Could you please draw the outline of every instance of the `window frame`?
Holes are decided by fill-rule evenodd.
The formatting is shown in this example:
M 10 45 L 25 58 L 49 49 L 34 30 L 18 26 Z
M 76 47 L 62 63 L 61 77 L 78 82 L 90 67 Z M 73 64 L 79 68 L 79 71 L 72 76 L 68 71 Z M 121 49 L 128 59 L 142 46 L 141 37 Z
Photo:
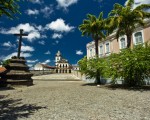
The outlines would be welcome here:
M 104 46 L 105 45 L 101 44 L 99 46 L 99 56 L 103 56 L 104 52 Z M 101 51 L 101 46 L 102 48 L 102 54 Z
M 108 41 L 109 42 L 105 42 L 105 53 L 106 55 L 110 54 L 110 42 Z M 109 51 L 107 53 L 106 49 L 106 45 L 109 44 Z
M 125 35 L 120 37 L 119 38 L 119 49 L 124 49 L 127 47 L 127 36 Z M 126 47 L 122 48 L 121 41 L 122 38 L 126 39 L 125 40 L 125 46 Z
M 136 45 L 143 44 L 144 42 L 144 31 L 142 30 L 138 31 L 137 31 L 133 33 L 133 44 Z M 140 44 L 136 43 L 136 39 L 135 34 L 137 33 L 141 33 L 142 37 L 142 43 L 138 43 Z

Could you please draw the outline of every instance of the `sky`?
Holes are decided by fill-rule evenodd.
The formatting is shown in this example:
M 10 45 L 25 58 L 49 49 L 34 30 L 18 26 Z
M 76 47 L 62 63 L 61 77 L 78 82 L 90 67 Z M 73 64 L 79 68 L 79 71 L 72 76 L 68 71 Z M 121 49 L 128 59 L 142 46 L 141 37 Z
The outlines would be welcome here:
M 17 55 L 18 43 L 18 38 L 12 34 L 19 33 L 19 29 L 23 29 L 28 35 L 27 37 L 23 37 L 23 40 L 21 50 L 21 56 L 25 57 L 27 61 L 28 66 L 31 67 L 37 63 L 41 63 L 46 64 L 53 66 L 54 65 L 55 55 L 59 49 L 63 57 L 68 60 L 70 64 L 75 64 L 82 58 L 86 55 L 86 44 L 92 40 L 90 37 L 82 36 L 80 31 L 79 31 L 78 27 L 83 21 L 88 13 L 98 16 L 100 12 L 104 11 L 104 18 L 107 18 L 108 13 L 113 9 L 113 4 L 118 3 L 124 5 L 126 2 L 126 0 L 31 0 L 25 0 L 19 3 L 21 15 L 16 13 L 17 19 L 10 20 L 5 16 L 0 17 L 0 60 L 5 60 Z M 135 0 L 134 7 L 138 5 L 143 3 L 150 4 L 150 0 Z

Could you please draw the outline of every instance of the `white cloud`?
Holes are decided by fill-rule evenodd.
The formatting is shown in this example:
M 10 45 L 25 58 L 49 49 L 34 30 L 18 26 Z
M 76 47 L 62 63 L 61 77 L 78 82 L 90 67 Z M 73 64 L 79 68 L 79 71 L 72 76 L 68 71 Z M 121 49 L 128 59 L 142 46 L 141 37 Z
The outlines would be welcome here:
M 42 38 L 44 39 L 48 37 L 45 35 L 41 35 L 41 39 Z
M 76 54 L 79 55 L 83 55 L 83 52 L 80 50 L 76 50 Z
M 52 54 L 50 53 L 52 52 L 48 51 L 43 54 Z
M 19 33 L 21 28 L 22 30 L 23 28 L 24 32 L 28 32 L 33 31 L 35 30 L 33 26 L 29 26 L 31 25 L 28 23 L 24 24 L 19 24 L 19 25 L 15 27 L 11 27 L 9 30 L 3 29 L 1 27 L 0 33 L 5 34 L 12 34 Z
M 37 25 L 34 24 L 34 26 L 37 30 L 42 31 L 44 31 L 45 30 L 42 25 L 37 26 Z
M 44 17 L 49 18 L 47 17 L 51 17 L 49 16 L 54 12 L 53 7 L 51 4 L 50 6 L 46 6 L 40 10 L 43 15 L 44 13 Z
M 39 13 L 39 11 L 35 9 L 33 10 L 29 9 L 25 12 L 29 15 L 38 15 Z
M 33 31 L 29 33 L 28 36 L 23 37 L 28 39 L 28 41 L 32 42 L 33 40 L 41 38 L 41 36 L 39 32 L 37 31 Z
M 63 37 L 62 34 L 54 33 L 52 36 L 53 39 L 58 39 L 56 38 L 61 39 Z
M 45 45 L 45 41 L 42 40 L 42 41 L 37 42 L 42 45 Z
M 51 62 L 50 60 L 45 60 L 47 61 L 42 62 L 42 64 L 47 64 Z
M 13 52 L 15 53 L 12 53 L 2 58 L 5 60 L 9 59 L 13 56 L 17 56 L 17 52 Z M 20 56 L 23 57 L 27 58 L 25 57 L 30 57 L 33 56 L 29 53 L 25 53 L 21 52 Z
M 78 2 L 78 0 L 56 0 L 58 4 L 58 7 L 63 7 L 61 8 L 67 9 L 67 7 L 72 6 L 70 5 L 74 4 Z
M 27 63 L 28 67 L 33 67 L 33 64 L 28 64 Z
M 34 48 L 29 46 L 21 46 L 21 51 L 23 52 L 27 52 L 27 51 L 31 52 L 34 51 Z
M 27 60 L 28 63 L 35 63 L 39 61 L 38 59 L 34 60 Z
M 28 33 L 28 36 L 24 36 L 25 39 L 26 37 L 28 41 L 32 42 L 33 40 L 41 38 L 40 32 L 37 28 L 33 26 L 28 23 L 24 23 L 26 24 L 19 24 L 18 26 L 14 27 L 12 27 L 8 30 L 2 28 L 0 29 L 0 33 L 5 34 L 12 34 L 19 33 L 21 28 L 22 29 L 24 30 L 24 33 Z
M 42 4 L 43 2 L 43 0 L 28 0 L 34 4 Z
M 57 40 L 53 43 L 52 44 L 52 45 L 56 45 L 60 42 Z
M 56 32 L 69 32 L 73 30 L 74 28 L 73 26 L 69 26 L 69 25 L 64 23 L 66 22 L 62 19 L 60 18 L 55 21 L 52 21 L 52 22 L 46 25 L 46 29 L 48 29 L 52 30 Z
M 16 47 L 16 45 L 11 43 L 9 40 L 8 42 L 4 42 L 2 45 L 2 46 L 6 47 L 10 47 L 8 48 L 12 47 Z

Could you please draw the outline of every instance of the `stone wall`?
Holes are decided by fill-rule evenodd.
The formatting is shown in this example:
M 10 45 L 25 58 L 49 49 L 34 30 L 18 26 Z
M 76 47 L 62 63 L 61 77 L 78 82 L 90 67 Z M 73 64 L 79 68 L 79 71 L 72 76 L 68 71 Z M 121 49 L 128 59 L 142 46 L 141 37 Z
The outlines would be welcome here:
M 95 81 L 94 77 L 93 79 L 92 79 L 85 77 L 87 76 L 83 74 L 83 76 L 80 71 L 72 71 L 72 75 L 73 74 L 80 79 L 88 83 L 94 83 Z M 102 78 L 101 76 L 101 80 L 102 84 L 110 84 L 111 83 L 111 79 L 109 78 Z M 121 79 L 117 81 L 117 84 L 122 84 L 122 80 Z
M 82 76 L 81 72 L 77 71 L 72 71 L 72 75 L 73 74 L 80 79 L 88 83 L 94 83 L 95 79 L 94 78 L 92 79 L 87 78 L 86 75 L 83 74 Z M 111 79 L 109 78 L 105 78 L 101 77 L 101 80 L 102 84 L 110 84 L 111 83 Z M 145 79 L 144 82 L 145 80 L 145 85 L 150 85 L 150 78 L 145 78 Z M 116 82 L 116 84 L 123 84 L 123 79 L 117 79 Z
M 56 73 L 55 72 L 54 70 L 30 70 L 30 72 L 34 75 L 32 76 L 37 76 L 44 75 Z

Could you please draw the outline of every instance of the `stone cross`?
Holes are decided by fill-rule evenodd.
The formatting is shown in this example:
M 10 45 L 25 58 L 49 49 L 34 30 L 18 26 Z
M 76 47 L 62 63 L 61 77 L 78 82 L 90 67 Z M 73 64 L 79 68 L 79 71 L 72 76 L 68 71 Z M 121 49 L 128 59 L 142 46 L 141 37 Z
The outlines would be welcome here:
M 14 34 L 15 36 L 19 36 L 20 37 L 19 42 L 18 49 L 18 53 L 17 57 L 20 58 L 21 46 L 22 40 L 22 36 L 28 36 L 28 34 L 23 34 L 23 29 L 20 29 L 20 34 Z

